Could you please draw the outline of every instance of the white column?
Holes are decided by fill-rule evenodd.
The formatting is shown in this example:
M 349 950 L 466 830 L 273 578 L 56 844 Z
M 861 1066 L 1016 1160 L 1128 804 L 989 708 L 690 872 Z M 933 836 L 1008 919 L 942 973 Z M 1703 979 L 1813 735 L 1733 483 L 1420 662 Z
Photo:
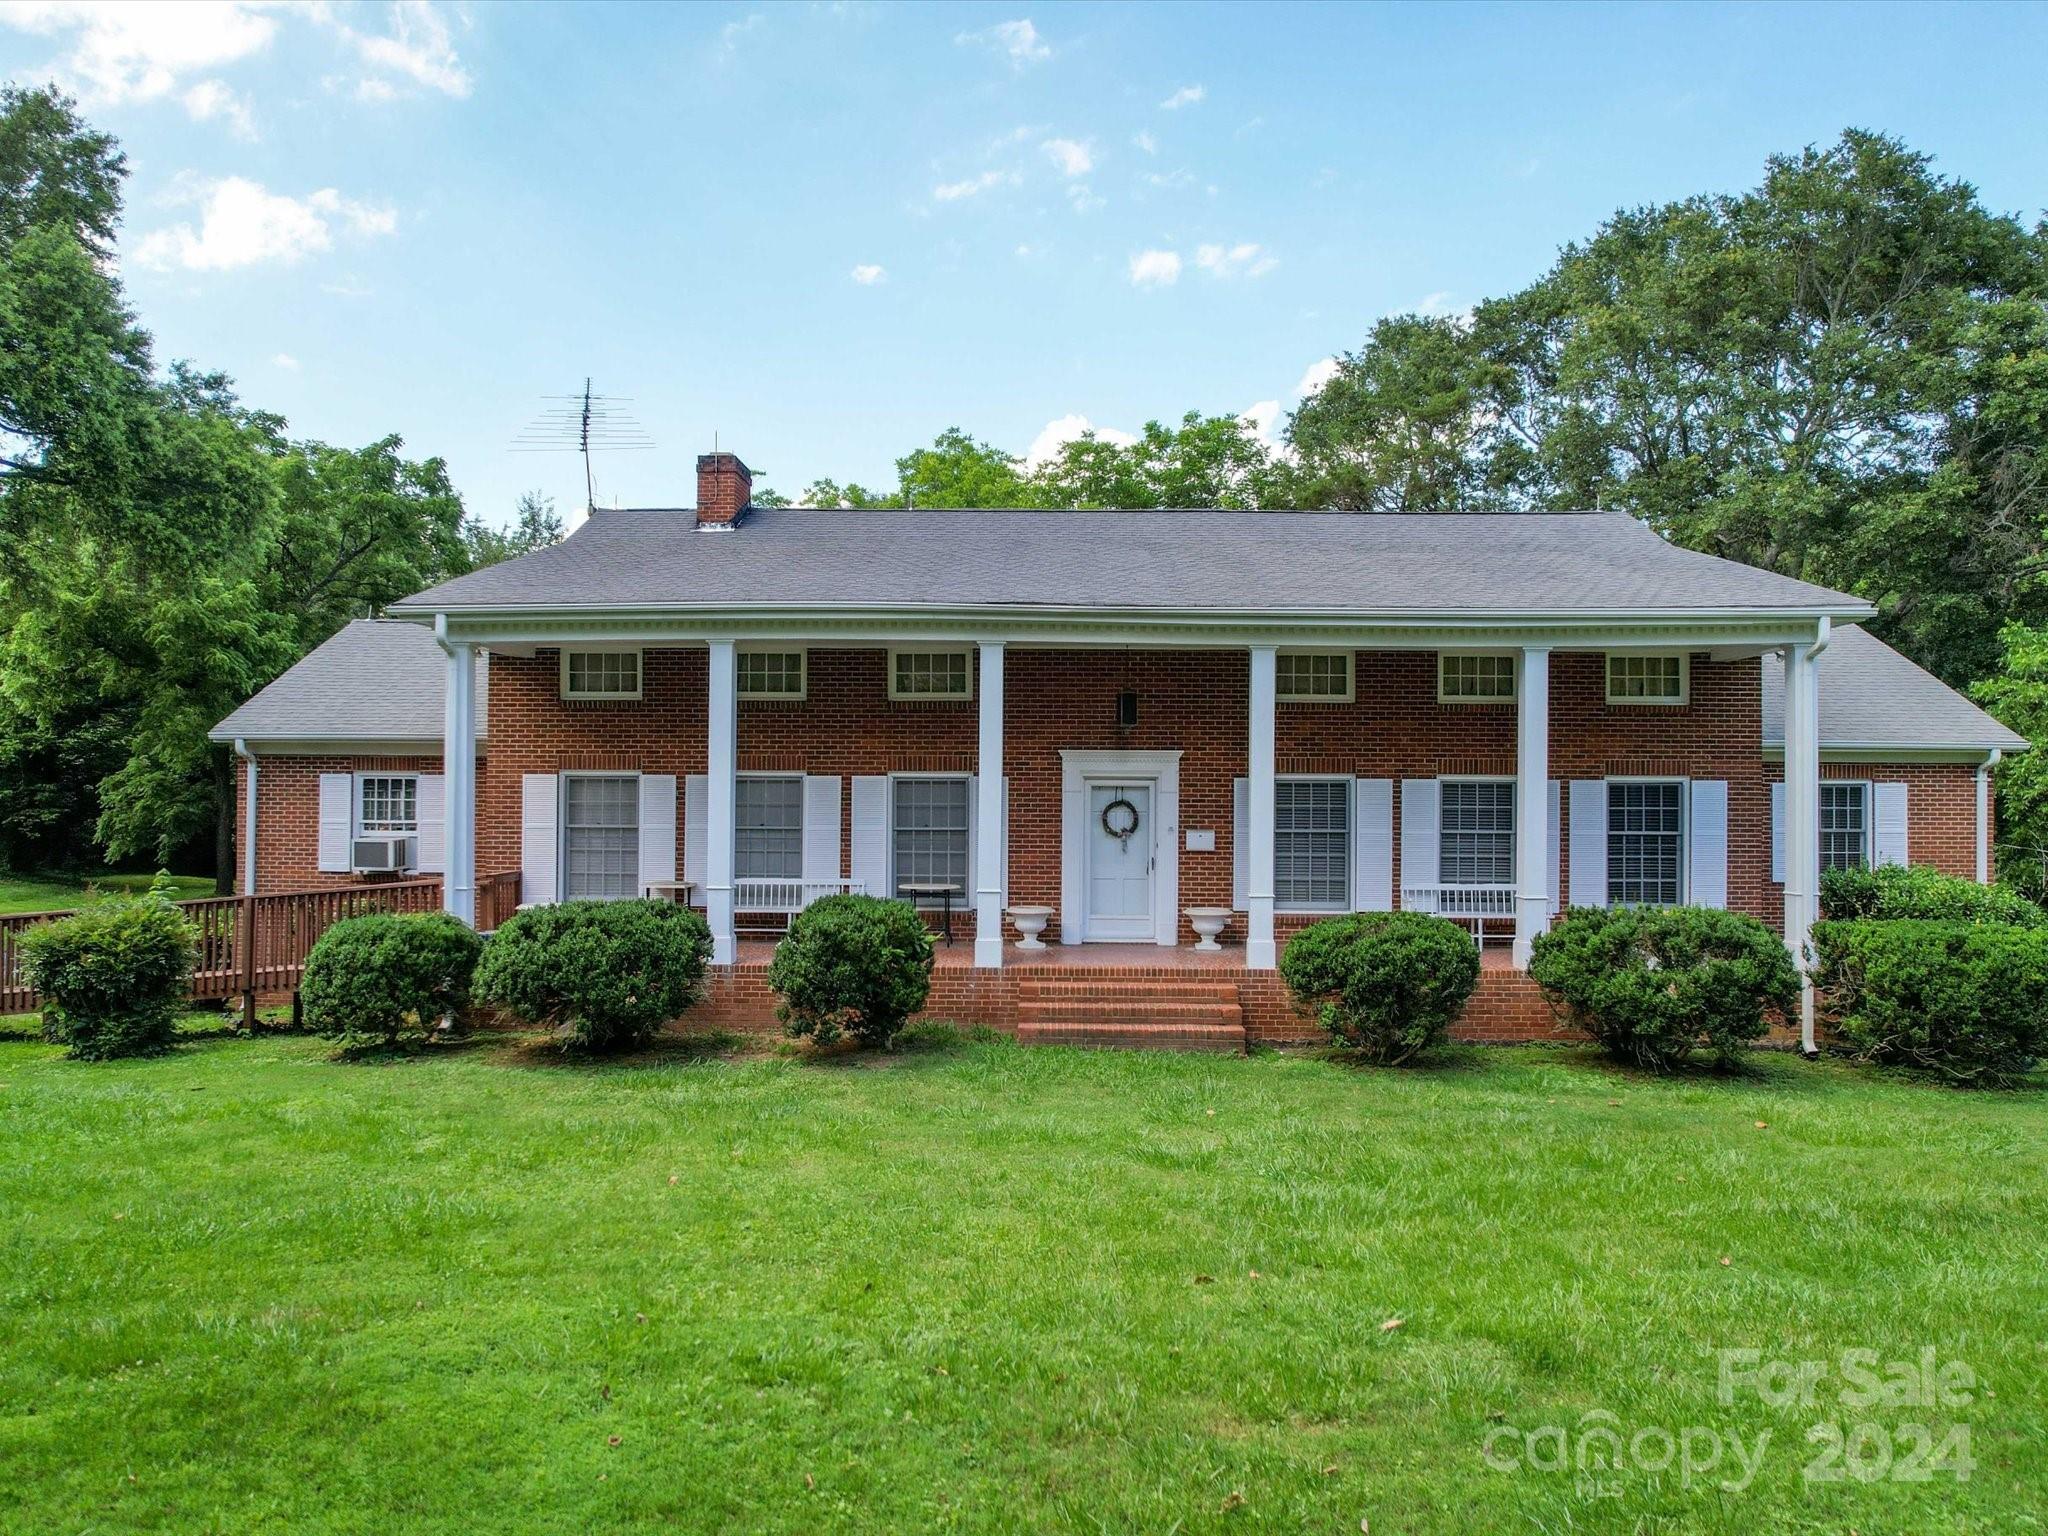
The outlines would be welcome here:
M 1275 727 L 1277 673 L 1276 648 L 1268 646 L 1250 648 L 1247 836 L 1249 840 L 1247 867 L 1247 924 L 1246 963 L 1250 969 L 1274 970 L 1277 966 L 1274 916 L 1275 894 Z
M 1802 976 L 1802 1049 L 1814 1050 L 1813 998 L 1810 980 L 1806 979 L 1805 951 L 1810 928 L 1818 914 L 1819 844 L 1818 655 L 1828 639 L 1824 628 L 1817 643 L 1789 645 L 1785 653 L 1785 844 L 1784 939 Z
M 1000 968 L 1003 963 L 1003 946 L 1001 881 L 1005 836 L 1003 781 L 1004 765 L 1004 644 L 983 642 L 979 648 L 979 722 L 975 867 L 976 871 L 974 965 L 984 968 Z
M 443 901 L 444 910 L 473 927 L 475 919 L 475 866 L 476 734 L 474 645 L 441 639 L 446 661 L 443 773 L 445 806 Z
M 712 933 L 712 963 L 723 965 L 735 963 L 734 884 L 736 805 L 736 644 L 729 639 L 709 642 L 705 868 L 707 920 Z
M 1524 969 L 1529 963 L 1534 939 L 1548 930 L 1550 913 L 1548 838 L 1549 711 L 1549 649 L 1524 646 L 1517 658 L 1517 763 L 1515 809 L 1516 859 L 1516 916 L 1512 963 Z
M 1977 823 L 1976 878 L 1979 884 L 1990 883 L 1993 868 L 1992 851 L 1993 836 L 1992 815 L 1991 774 L 2002 758 L 2002 752 L 1994 748 L 1976 772 L 1976 819 Z M 251 768 L 253 793 L 254 763 L 252 759 Z
M 237 738 L 234 743 L 235 754 L 246 762 L 246 794 L 242 847 L 243 865 L 242 888 L 244 894 L 254 895 L 257 889 L 258 871 L 257 855 L 258 803 L 258 764 L 255 755 L 250 752 L 244 739 Z

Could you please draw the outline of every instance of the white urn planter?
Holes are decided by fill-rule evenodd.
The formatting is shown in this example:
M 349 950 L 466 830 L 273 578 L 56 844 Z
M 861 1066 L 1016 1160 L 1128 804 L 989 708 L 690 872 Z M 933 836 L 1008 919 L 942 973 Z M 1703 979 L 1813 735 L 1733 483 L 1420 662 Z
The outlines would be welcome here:
M 1007 909 L 1007 915 L 1020 934 L 1018 948 L 1025 950 L 1042 950 L 1046 948 L 1040 937 L 1050 921 L 1052 909 L 1046 906 L 1018 906 Z
M 1216 952 L 1222 948 L 1217 941 L 1227 925 L 1230 917 L 1229 909 L 1206 907 L 1190 907 L 1185 913 L 1198 937 L 1195 950 Z

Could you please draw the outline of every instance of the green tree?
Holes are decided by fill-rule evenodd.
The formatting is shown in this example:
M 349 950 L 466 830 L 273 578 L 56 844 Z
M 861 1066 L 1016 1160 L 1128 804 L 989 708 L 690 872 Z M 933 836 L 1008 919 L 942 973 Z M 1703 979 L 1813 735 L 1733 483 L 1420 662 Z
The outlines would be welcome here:
M 1022 474 L 1020 460 L 953 427 L 942 432 L 930 447 L 915 450 L 896 461 L 899 489 L 891 504 L 928 508 L 1011 508 L 1031 505 L 1030 486 Z
M 2027 890 L 2038 899 L 2048 896 L 2048 756 L 2037 750 L 2007 756 L 1996 770 L 1999 876 Z M 2006 626 L 1999 637 L 2003 657 L 1998 673 L 1973 687 L 1972 696 L 2008 727 L 2036 743 L 2048 742 L 2048 628 L 2016 624 Z
M 1119 445 L 1091 432 L 1063 444 L 1057 453 L 1034 471 L 1030 481 L 1033 500 L 1040 505 L 1077 509 L 1251 509 L 1292 504 L 1292 478 L 1246 419 L 1189 411 L 1176 429 L 1149 421 L 1135 442 Z
M 561 542 L 564 535 L 563 521 L 555 510 L 553 500 L 534 490 L 521 495 L 516 505 L 514 521 L 508 529 L 491 526 L 475 515 L 465 518 L 460 529 L 467 563 L 471 569 L 478 569 Z M 770 493 L 764 493 L 755 503 L 767 506 Z M 787 505 L 778 498 L 774 504 Z

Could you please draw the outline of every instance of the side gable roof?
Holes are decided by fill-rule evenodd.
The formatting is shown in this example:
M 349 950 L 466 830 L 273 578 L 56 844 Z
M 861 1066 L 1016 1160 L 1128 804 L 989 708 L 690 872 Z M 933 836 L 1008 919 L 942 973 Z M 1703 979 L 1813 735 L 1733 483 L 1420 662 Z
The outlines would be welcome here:
M 255 743 L 431 744 L 438 752 L 445 730 L 446 659 L 431 630 L 418 624 L 385 620 L 353 620 L 213 728 L 209 739 L 229 742 L 241 737 Z M 488 668 L 481 653 L 475 661 L 478 738 L 486 736 L 488 707 Z
M 1819 663 L 1820 746 L 1825 751 L 2025 751 L 2029 743 L 1964 697 L 1859 626 L 1837 628 Z M 1784 742 L 1784 693 L 1782 668 L 1766 657 L 1763 668 L 1763 736 L 1765 747 L 1782 750 Z

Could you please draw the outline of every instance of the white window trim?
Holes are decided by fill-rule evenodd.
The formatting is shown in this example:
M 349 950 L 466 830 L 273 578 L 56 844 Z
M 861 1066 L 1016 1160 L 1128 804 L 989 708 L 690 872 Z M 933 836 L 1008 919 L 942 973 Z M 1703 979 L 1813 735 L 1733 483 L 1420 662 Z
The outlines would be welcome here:
M 1438 704 L 1494 706 L 1513 703 L 1517 697 L 1514 653 L 1483 649 L 1448 649 L 1438 651 L 1436 663 L 1436 690 Z M 1488 656 L 1496 657 L 1508 663 L 1508 688 L 1506 693 L 1484 696 L 1446 694 L 1444 687 L 1444 664 L 1449 657 Z
M 354 775 L 353 792 L 352 838 L 419 835 L 418 789 L 419 772 L 412 770 L 360 770 Z M 363 813 L 364 787 L 368 779 L 409 779 L 413 781 L 414 793 L 414 821 L 410 831 L 393 832 L 387 829 L 370 832 L 365 829 Z
M 1819 782 L 1822 787 L 1848 785 L 1858 787 L 1862 794 L 1863 844 L 1861 867 L 1867 870 L 1875 867 L 1874 860 L 1875 829 L 1874 822 L 1874 781 L 1869 780 L 1823 777 Z M 1817 833 L 1816 860 L 1819 858 L 1819 807 L 1816 799 L 1816 827 Z
M 1457 784 L 1505 784 L 1513 786 L 1517 781 L 1514 775 L 1459 774 L 1439 777 L 1437 832 L 1439 843 L 1439 885 L 1449 884 L 1441 877 L 1441 841 L 1443 834 L 1444 799 L 1441 794 L 1442 786 Z M 1514 887 L 1519 877 L 1519 829 L 1511 824 L 1511 864 L 1514 870 L 1507 884 Z M 1518 819 L 1520 806 L 1511 801 L 1511 816 Z
M 1288 704 L 1342 704 L 1355 702 L 1356 694 L 1357 652 L 1336 648 L 1282 648 L 1277 653 L 1281 657 L 1323 656 L 1344 658 L 1346 686 L 1342 694 L 1291 693 L 1283 691 L 1276 692 L 1276 702 Z
M 1674 906 L 1691 905 L 1691 864 L 1693 853 L 1691 830 L 1691 800 L 1692 780 L 1688 777 L 1676 777 L 1668 775 L 1633 775 L 1629 776 L 1610 776 L 1604 781 L 1610 786 L 1625 784 L 1679 784 L 1681 791 L 1679 805 L 1679 845 L 1678 898 Z M 1608 905 L 1615 905 L 1612 899 L 1610 877 L 1603 872 L 1603 884 L 1609 893 Z M 1610 845 L 1613 837 L 1611 817 L 1612 797 L 1610 793 L 1608 836 Z
M 1326 917 L 1354 911 L 1356 898 L 1356 779 L 1348 774 L 1313 773 L 1275 774 L 1276 797 L 1274 836 L 1277 850 L 1277 786 L 1281 783 L 1327 782 L 1345 785 L 1346 821 L 1344 844 L 1346 872 L 1344 897 L 1337 904 L 1303 905 L 1275 905 L 1275 915 L 1289 915 Z
M 645 661 L 643 647 L 628 645 L 577 644 L 563 647 L 560 652 L 560 696 L 567 701 L 631 701 L 643 698 Z M 632 654 L 636 657 L 635 686 L 631 692 L 573 692 L 570 683 L 570 658 L 572 654 Z
M 1690 654 L 1685 652 L 1659 651 L 1653 652 L 1631 651 L 1610 651 L 1602 654 L 1603 692 L 1606 704 L 1611 707 L 1646 707 L 1659 708 L 1684 707 L 1690 702 Z M 1616 696 L 1612 690 L 1611 659 L 1623 656 L 1662 659 L 1675 658 L 1679 664 L 1679 691 L 1677 697 L 1657 697 Z
M 564 902 L 582 899 L 632 899 L 628 898 L 589 898 L 571 897 L 567 892 L 569 864 L 567 842 L 570 829 L 567 819 L 567 801 L 566 784 L 568 780 L 584 778 L 607 779 L 631 779 L 635 785 L 633 800 L 636 837 L 640 829 L 639 770 L 602 769 L 598 770 L 561 770 L 556 774 L 557 870 L 557 900 Z M 646 888 L 639 882 L 638 851 L 636 846 L 636 887 L 642 896 Z
M 737 656 L 742 657 L 765 654 L 782 655 L 794 654 L 798 660 L 798 688 L 794 693 L 754 692 L 736 686 L 736 697 L 741 701 L 781 703 L 800 703 L 808 699 L 808 647 L 761 643 L 756 644 L 742 644 L 737 647 Z M 736 678 L 743 673 L 743 669 L 736 668 Z
M 969 787 L 967 842 L 968 884 L 972 884 L 976 837 L 973 774 L 961 772 L 906 771 L 886 775 L 889 786 L 885 832 L 888 872 L 888 888 L 884 895 L 891 899 L 907 899 L 920 910 L 940 910 L 940 898 L 925 896 L 901 898 L 896 897 L 898 882 L 896 833 L 897 783 L 904 781 L 958 781 Z M 952 906 L 956 913 L 963 910 L 971 912 L 975 892 L 969 888 L 953 899 Z
M 971 702 L 975 696 L 977 670 L 973 646 L 911 645 L 887 647 L 887 697 L 892 701 L 933 702 Z M 897 657 L 904 654 L 925 655 L 958 655 L 965 659 L 965 690 L 957 693 L 904 693 L 897 689 Z M 946 777 L 946 775 L 918 775 L 924 777 Z

